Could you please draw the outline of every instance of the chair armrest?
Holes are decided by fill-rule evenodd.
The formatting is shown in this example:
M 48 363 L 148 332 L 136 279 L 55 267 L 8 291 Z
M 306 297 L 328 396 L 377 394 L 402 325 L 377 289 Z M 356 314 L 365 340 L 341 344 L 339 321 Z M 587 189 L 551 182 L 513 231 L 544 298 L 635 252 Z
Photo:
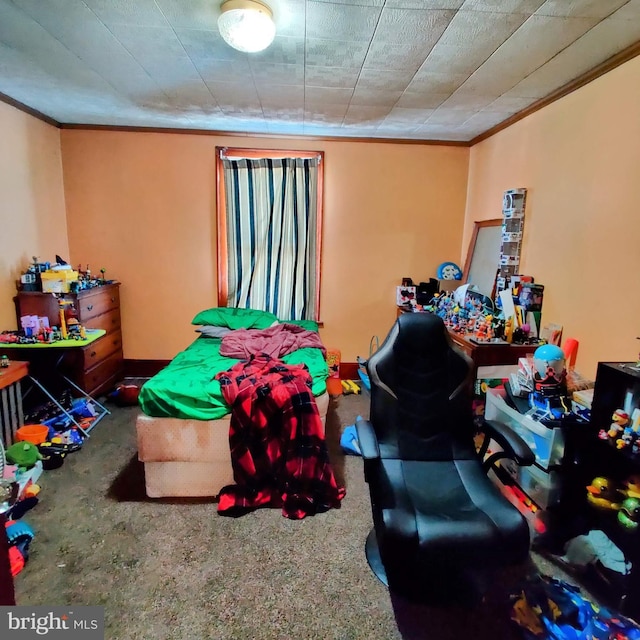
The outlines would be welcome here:
M 369 420 L 358 420 L 355 424 L 359 445 L 364 459 L 376 459 L 380 458 L 380 452 L 376 435 L 373 426 Z
M 536 456 L 524 439 L 508 426 L 496 421 L 483 419 L 479 430 L 487 436 L 494 440 L 503 450 L 505 454 L 500 457 L 507 457 L 513 459 L 520 466 L 529 466 L 533 464 Z

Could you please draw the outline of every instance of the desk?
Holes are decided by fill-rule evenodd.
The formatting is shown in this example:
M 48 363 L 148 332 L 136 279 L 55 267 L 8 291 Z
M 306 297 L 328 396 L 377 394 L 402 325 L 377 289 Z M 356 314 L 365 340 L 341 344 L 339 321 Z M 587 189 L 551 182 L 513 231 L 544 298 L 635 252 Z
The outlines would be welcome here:
M 474 380 L 477 376 L 477 368 L 484 366 L 507 365 L 517 365 L 519 359 L 533 353 L 539 345 L 520 345 L 501 343 L 495 343 L 481 344 L 470 341 L 470 336 L 463 335 L 449 330 L 449 335 L 454 344 L 473 360 L 474 364 Z M 398 307 L 397 315 L 408 312 L 401 307 Z
M 0 368 L 0 396 L 1 400 L 0 413 L 0 447 L 4 443 L 5 447 L 9 447 L 13 442 L 16 430 L 23 424 L 23 416 L 22 399 L 21 380 L 28 375 L 28 362 L 18 361 L 11 361 L 8 368 Z
M 492 344 L 480 344 L 472 342 L 469 338 L 455 332 L 449 331 L 449 335 L 453 342 L 470 357 L 474 360 L 475 372 L 476 374 L 478 367 L 497 365 L 518 365 L 518 359 L 534 352 L 539 345 Z
M 88 436 L 88 432 L 94 427 L 101 418 L 110 413 L 105 407 L 67 376 L 63 366 L 65 358 L 69 355 L 81 351 L 84 357 L 92 353 L 90 345 L 99 340 L 107 333 L 104 329 L 87 330 L 87 339 L 69 339 L 48 343 L 19 344 L 15 343 L 0 343 L 0 353 L 5 354 L 10 358 L 10 366 L 8 370 L 16 363 L 12 359 L 20 357 L 28 359 L 31 366 L 31 373 L 24 372 L 23 377 L 28 376 L 29 380 L 47 396 L 76 426 L 84 436 Z M 51 390 L 54 386 L 53 381 L 56 377 L 85 397 L 91 400 L 101 411 L 88 429 L 84 429 L 78 422 L 59 402 Z M 22 422 L 22 407 L 20 413 L 20 422 Z M 26 368 L 27 363 L 22 363 Z

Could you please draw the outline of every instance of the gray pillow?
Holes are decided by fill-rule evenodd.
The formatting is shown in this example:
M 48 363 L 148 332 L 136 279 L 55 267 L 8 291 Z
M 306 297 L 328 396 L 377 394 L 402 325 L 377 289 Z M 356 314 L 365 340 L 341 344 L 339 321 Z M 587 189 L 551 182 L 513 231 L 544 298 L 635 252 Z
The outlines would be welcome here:
M 220 338 L 220 339 L 232 331 L 232 329 L 225 327 L 209 325 L 207 325 L 196 328 L 195 331 L 201 333 L 203 336 L 213 338 Z

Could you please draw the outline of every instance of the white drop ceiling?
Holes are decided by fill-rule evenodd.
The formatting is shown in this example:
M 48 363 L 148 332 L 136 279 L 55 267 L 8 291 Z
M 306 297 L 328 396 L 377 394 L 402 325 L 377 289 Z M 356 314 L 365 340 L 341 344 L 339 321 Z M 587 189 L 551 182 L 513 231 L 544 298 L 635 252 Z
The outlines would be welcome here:
M 95 125 L 205 130 L 245 133 L 469 142 L 640 42 L 640 0 L 265 0 L 273 12 L 278 34 L 266 51 L 249 55 L 232 50 L 217 33 L 220 0 L 0 0 L 0 94 L 63 125 Z

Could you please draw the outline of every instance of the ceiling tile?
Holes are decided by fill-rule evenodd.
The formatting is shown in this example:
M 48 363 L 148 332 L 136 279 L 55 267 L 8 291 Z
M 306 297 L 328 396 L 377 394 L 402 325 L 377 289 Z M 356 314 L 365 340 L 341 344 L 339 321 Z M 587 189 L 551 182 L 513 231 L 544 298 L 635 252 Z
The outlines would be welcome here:
M 218 60 L 196 61 L 195 66 L 201 76 L 207 83 L 214 82 L 240 82 L 244 81 L 250 84 L 254 83 L 249 62 L 245 59 L 230 61 Z
M 331 88 L 323 87 L 305 87 L 305 104 L 313 105 L 328 104 L 341 104 L 348 105 L 353 94 L 353 90 L 351 89 Z
M 222 110 L 226 113 L 241 113 L 246 112 L 247 115 L 252 115 L 256 113 L 262 113 L 262 108 L 255 87 L 251 85 L 249 86 L 243 83 L 207 82 L 207 87 L 215 100 Z
M 150 26 L 167 27 L 169 23 L 154 0 L 82 0 L 106 25 L 122 24 L 140 26 Z M 67 14 L 66 9 L 62 9 L 61 14 Z
M 307 67 L 305 71 L 305 85 L 310 86 L 336 88 L 348 88 L 353 89 L 358 81 L 359 73 L 357 68 L 347 69 L 339 67 L 317 67 Z
M 438 44 L 462 47 L 457 54 L 466 57 L 471 53 L 480 49 L 485 52 L 491 53 L 520 27 L 526 20 L 527 16 L 523 14 L 511 14 L 468 11 L 462 11 L 457 13 L 444 33 Z
M 304 67 L 301 65 L 264 63 L 257 61 L 251 61 L 251 69 L 256 83 L 271 83 L 287 85 L 304 85 Z
M 627 3 L 628 0 L 548 0 L 537 10 L 536 15 L 540 15 L 566 17 L 605 18 Z
M 467 10 L 478 11 L 486 11 L 496 13 L 518 13 L 530 15 L 536 11 L 544 2 L 544 0 L 466 0 L 461 9 L 463 11 Z
M 185 50 L 173 29 L 168 27 L 143 26 L 124 24 L 114 24 L 111 29 L 115 36 L 134 57 L 142 63 L 148 58 L 154 59 L 161 55 L 166 58 L 171 56 L 180 57 L 186 57 Z
M 392 123 L 422 124 L 434 113 L 435 109 L 414 109 L 402 107 L 394 107 L 385 118 L 385 123 Z
M 531 98 L 518 97 L 513 95 L 504 94 L 483 108 L 482 111 L 495 111 L 512 114 L 524 110 L 533 103 Z
M 392 44 L 374 40 L 367 51 L 365 51 L 364 67 L 369 68 L 402 71 L 410 73 L 414 72 L 422 65 L 432 46 L 425 43 L 409 44 Z
M 263 105 L 263 112 L 265 119 L 278 122 L 284 122 L 297 123 L 301 126 L 304 121 L 304 112 L 302 106 L 283 105 L 279 103 L 268 103 Z
M 360 68 L 367 54 L 368 46 L 366 42 L 353 42 L 311 38 L 308 38 L 306 43 L 305 60 L 307 66 Z
M 467 80 L 468 74 L 457 74 L 433 73 L 420 70 L 415 76 L 407 88 L 409 92 L 422 93 L 433 92 L 439 94 L 451 94 Z M 425 65 L 427 69 L 429 65 Z
M 413 74 L 411 71 L 407 72 L 381 69 L 363 69 L 357 81 L 356 89 L 372 89 L 396 91 L 404 91 L 412 80 Z
M 348 109 L 344 119 L 344 125 L 350 125 L 371 126 L 375 127 L 384 120 L 390 109 L 385 107 L 373 106 L 355 105 L 351 104 Z
M 377 107 L 377 106 L 386 107 L 393 107 L 396 103 L 402 94 L 402 91 L 389 91 L 381 90 L 359 89 L 357 86 L 351 99 L 351 105 L 357 105 Z
M 387 0 L 385 4 L 385 8 L 404 9 L 425 9 L 426 0 Z M 455 10 L 461 7 L 464 1 L 465 0 L 429 0 L 428 5 L 428 9 L 444 9 Z
M 610 57 L 635 43 L 638 38 L 638 25 L 631 21 L 619 21 L 612 17 L 601 22 L 541 67 L 516 84 L 511 91 L 512 95 L 522 97 L 541 98 L 570 82 L 580 75 L 598 65 L 601 61 Z
M 432 46 L 440 37 L 454 16 L 455 12 L 450 10 L 412 9 L 392 9 L 384 8 L 374 35 L 374 42 L 380 42 L 394 44 L 424 44 L 428 47 Z
M 382 7 L 386 1 L 388 4 L 389 0 L 314 0 L 319 3 L 325 3 L 341 5 L 351 5 L 355 4 L 363 6 L 378 7 Z
M 276 32 L 277 36 L 304 37 L 305 33 L 306 15 L 306 3 L 301 3 L 300 0 L 267 0 L 266 3 L 271 8 L 276 26 Z
M 398 101 L 395 107 L 400 107 L 418 109 L 435 109 L 450 96 L 448 93 L 440 94 L 413 92 L 405 91 Z
M 589 30 L 598 20 L 583 18 L 557 18 L 541 16 L 532 16 L 468 79 L 462 87 L 463 91 L 501 94 L 510 89 L 521 79 L 529 74 L 549 60 L 558 52 Z
M 248 55 L 232 48 L 223 40 L 218 31 L 186 28 L 176 28 L 175 32 L 181 44 L 189 57 L 194 60 L 237 60 L 239 59 L 248 60 Z
M 272 44 L 265 50 L 251 55 L 251 61 L 270 63 L 303 65 L 305 62 L 305 45 L 303 37 L 280 37 L 276 36 Z
M 275 104 L 280 104 L 284 105 L 291 104 L 296 106 L 302 108 L 305 98 L 305 90 L 304 86 L 298 85 L 278 85 L 270 83 L 265 85 L 256 84 L 257 93 L 261 103 L 264 107 L 266 103 Z
M 313 104 L 314 103 L 308 104 L 305 100 L 305 106 L 304 110 L 305 116 L 305 121 L 329 122 L 340 123 L 344 117 L 348 108 L 348 104 L 335 104 L 321 103 L 317 105 Z
M 460 110 L 469 111 L 467 110 L 479 111 L 496 100 L 500 96 L 496 95 L 475 94 L 465 93 L 458 91 L 443 101 L 442 108 L 455 111 L 456 110 Z
M 381 11 L 379 7 L 344 5 L 307 0 L 306 5 L 306 37 L 313 38 L 346 41 L 369 41 L 373 35 Z
M 478 112 L 474 110 L 465 110 L 461 109 L 457 110 L 449 110 L 445 108 L 434 110 L 434 112 L 425 123 L 429 125 L 433 124 L 436 125 L 450 125 L 457 126 L 463 123 Z
M 629 0 L 627 4 L 620 8 L 612 17 L 616 19 L 632 20 L 636 20 L 640 19 L 640 0 Z

